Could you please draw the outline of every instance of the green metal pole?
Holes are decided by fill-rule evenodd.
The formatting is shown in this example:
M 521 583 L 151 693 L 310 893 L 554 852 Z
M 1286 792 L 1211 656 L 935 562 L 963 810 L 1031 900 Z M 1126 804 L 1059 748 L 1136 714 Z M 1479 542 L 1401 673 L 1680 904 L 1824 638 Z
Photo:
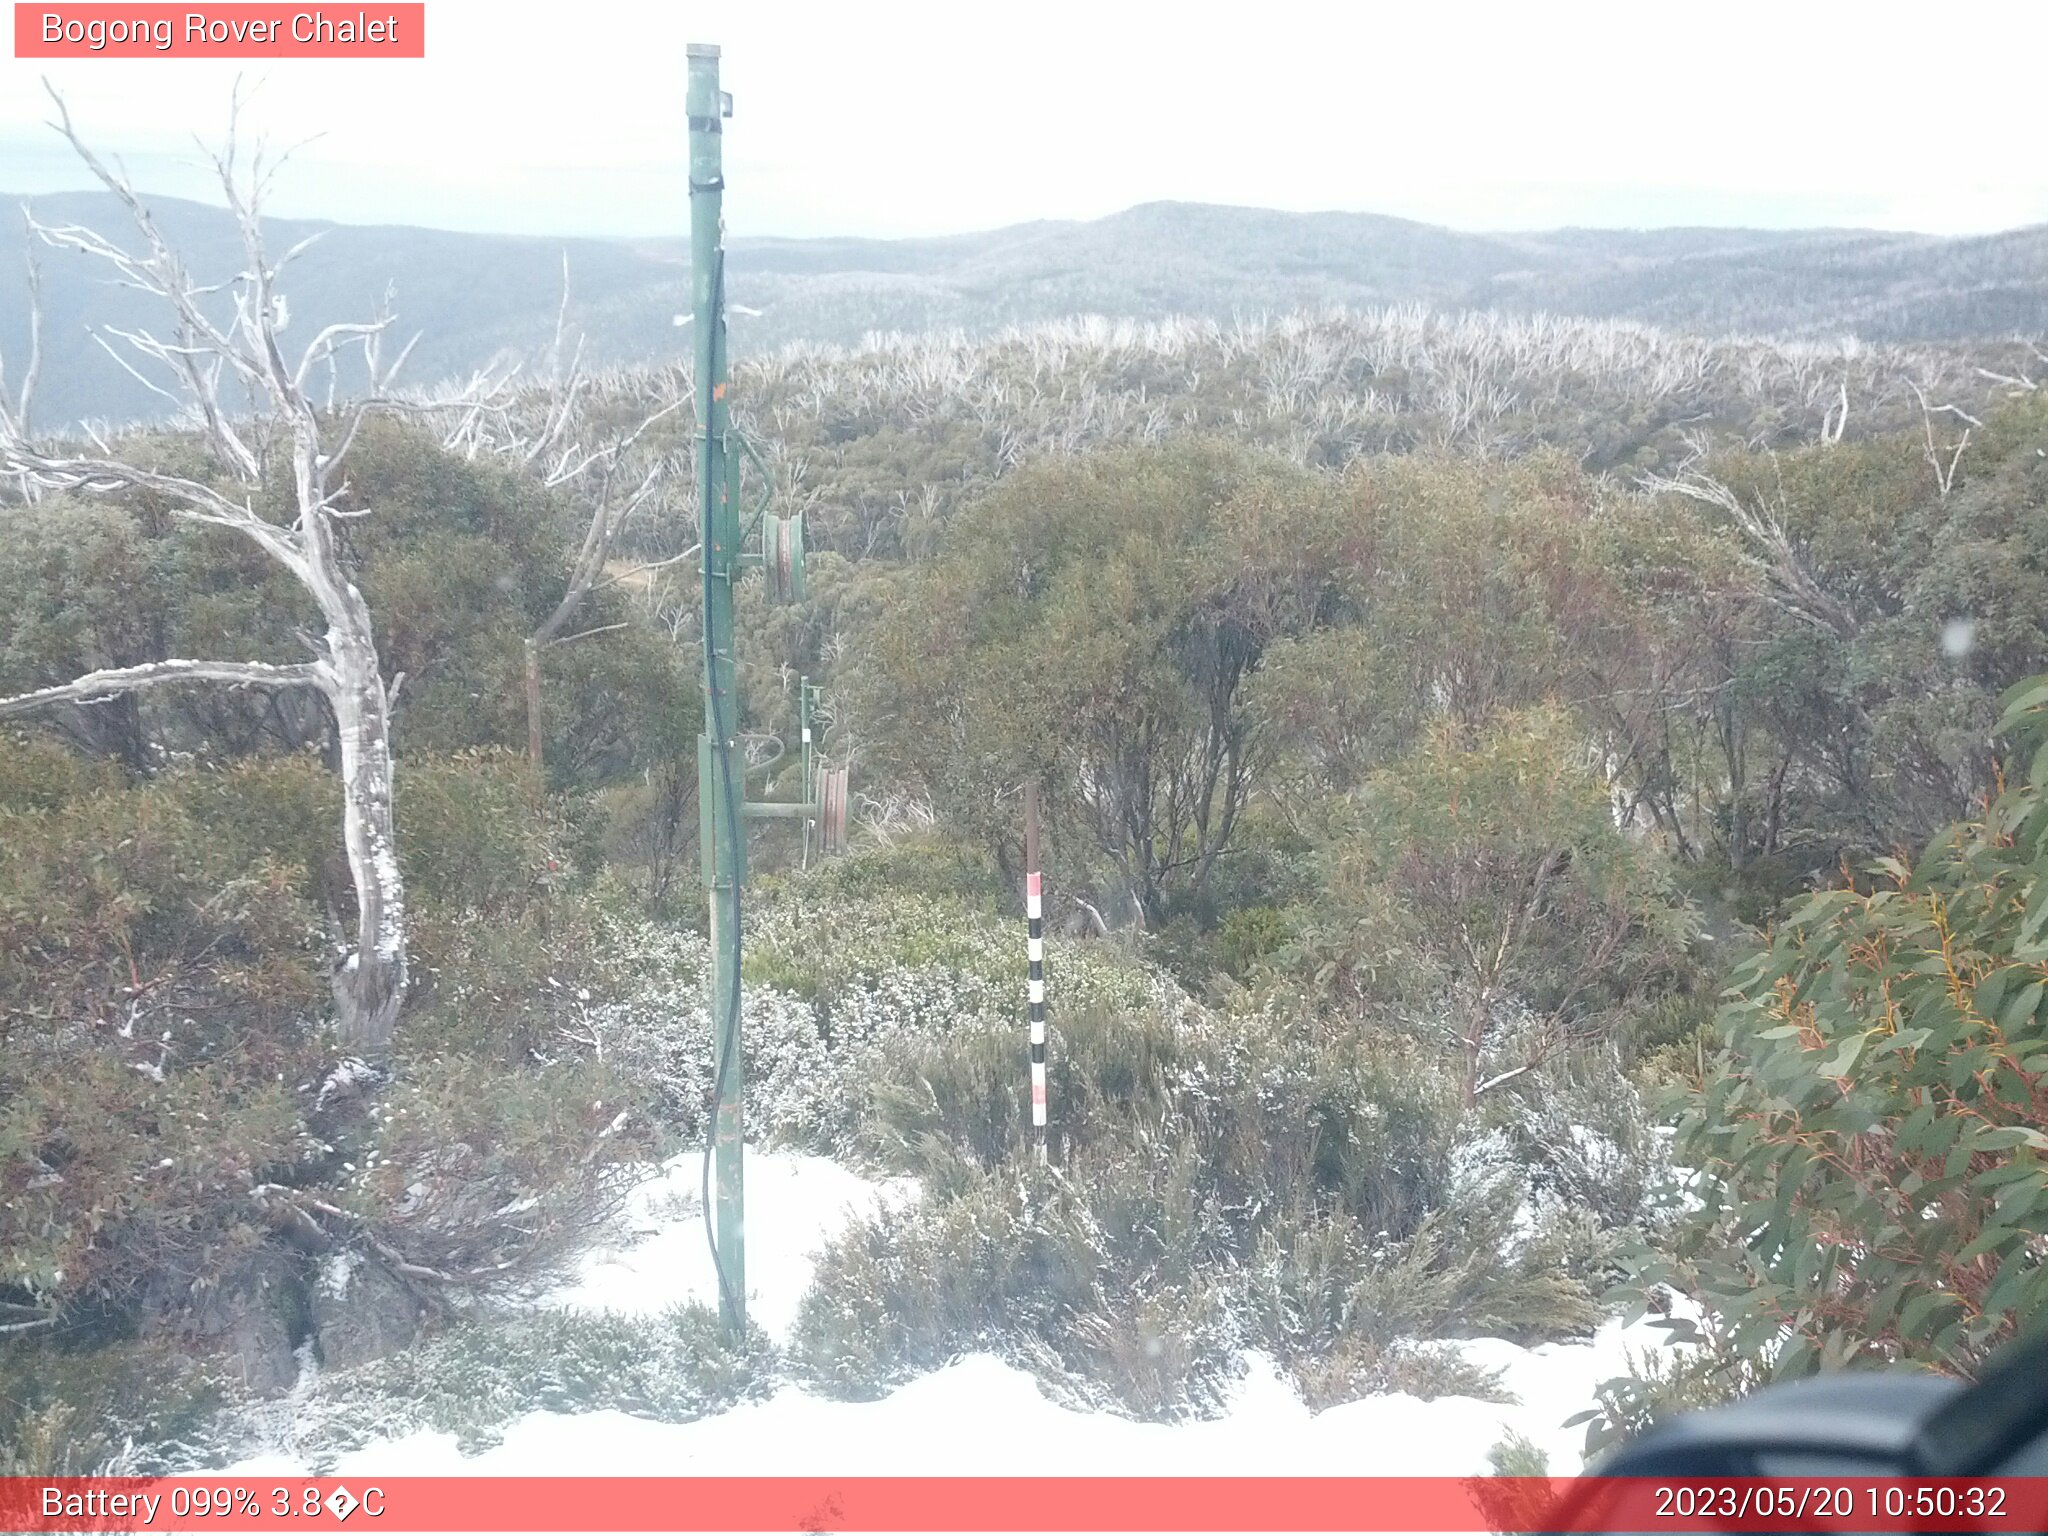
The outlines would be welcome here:
M 745 1328 L 744 1185 L 744 1084 L 739 1031 L 739 894 L 745 871 L 743 785 L 734 760 L 739 713 L 734 656 L 734 584 L 739 574 L 739 506 L 731 492 L 738 461 L 729 454 L 722 209 L 722 121 L 731 105 L 719 88 L 719 48 L 693 43 L 687 49 L 697 470 L 704 587 L 703 625 L 705 732 L 699 739 L 699 793 L 703 880 L 707 890 L 713 970 L 711 997 L 716 1086 L 711 1131 L 715 1186 L 715 1227 L 721 1319 L 735 1335 Z

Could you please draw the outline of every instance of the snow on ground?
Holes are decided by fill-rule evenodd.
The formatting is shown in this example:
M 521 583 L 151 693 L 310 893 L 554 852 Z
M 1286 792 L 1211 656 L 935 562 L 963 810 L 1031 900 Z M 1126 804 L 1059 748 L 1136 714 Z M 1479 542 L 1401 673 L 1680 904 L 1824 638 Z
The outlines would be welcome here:
M 1591 1404 L 1595 1385 L 1625 1370 L 1624 1351 L 1661 1348 L 1661 1330 L 1609 1323 L 1591 1341 L 1527 1348 L 1496 1338 L 1461 1345 L 1475 1364 L 1499 1369 L 1517 1405 L 1390 1394 L 1312 1412 L 1267 1358 L 1254 1354 L 1220 1418 L 1163 1425 L 1067 1408 L 1049 1400 L 1029 1374 L 988 1355 L 968 1356 L 872 1402 L 835 1402 L 792 1387 L 690 1424 L 663 1423 L 614 1412 L 528 1414 L 507 1427 L 502 1443 L 474 1457 L 461 1456 L 452 1435 L 430 1431 L 376 1442 L 339 1458 L 332 1475 L 1017 1475 L 1464 1475 L 1486 1471 L 1486 1452 L 1513 1429 L 1545 1449 L 1553 1475 L 1578 1471 L 1584 1432 L 1562 1422 Z M 910 1181 L 868 1182 L 825 1158 L 749 1151 L 746 1163 L 750 1306 L 766 1331 L 785 1338 L 818 1248 L 862 1212 L 916 1197 Z M 689 1299 L 716 1303 L 699 1202 L 700 1156 L 677 1157 L 633 1195 L 623 1241 L 589 1255 L 576 1278 L 546 1299 L 554 1305 L 650 1313 Z M 251 1475 L 297 1475 L 305 1470 L 286 1456 L 263 1456 L 228 1470 Z
M 916 1181 L 896 1178 L 876 1184 L 823 1157 L 791 1153 L 770 1153 L 747 1148 L 744 1160 L 748 1316 L 780 1343 L 787 1337 L 819 1249 L 855 1220 L 916 1199 Z M 630 1194 L 619 1240 L 588 1253 L 573 1280 L 542 1297 L 544 1305 L 645 1316 L 691 1300 L 716 1309 L 719 1293 L 702 1214 L 702 1151 L 675 1156 Z

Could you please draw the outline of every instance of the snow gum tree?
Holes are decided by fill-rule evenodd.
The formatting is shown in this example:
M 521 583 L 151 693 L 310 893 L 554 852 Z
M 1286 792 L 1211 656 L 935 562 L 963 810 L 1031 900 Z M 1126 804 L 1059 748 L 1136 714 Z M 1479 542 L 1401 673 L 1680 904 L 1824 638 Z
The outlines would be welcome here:
M 1977 815 L 1937 836 L 1913 864 L 1885 858 L 1853 886 L 1813 894 L 1785 911 L 1758 952 L 1735 972 L 1720 1022 L 1725 1047 L 1681 1093 L 1676 1160 L 1699 1171 L 1698 1198 L 1667 1255 L 1643 1258 L 1641 1279 L 1678 1285 L 1705 1306 L 1703 1330 L 1725 1357 L 1768 1377 L 1799 1376 L 1825 1366 L 1910 1360 L 1966 1377 L 2048 1307 L 2048 1005 L 2048 677 L 2012 689 L 2001 727 L 2031 767 Z
M 1033 776 L 1049 787 L 1048 825 L 1077 827 L 1115 886 L 1127 887 L 1148 926 L 1199 903 L 1256 787 L 1267 749 L 1247 697 L 1267 647 L 1338 613 L 1370 539 L 1313 477 L 1282 461 L 1213 442 L 1202 442 L 1041 463 L 1007 477 L 951 527 L 947 552 L 918 572 L 919 584 L 893 613 L 875 647 L 875 694 L 866 713 L 903 722 L 879 747 L 898 756 L 933 804 L 1001 849 L 1016 816 L 1004 796 Z
M 381 344 L 391 317 L 325 326 L 289 361 L 280 342 L 289 314 L 278 276 L 308 241 L 274 258 L 266 251 L 259 209 L 272 171 L 260 150 L 245 173 L 237 167 L 233 131 L 213 164 L 242 237 L 246 265 L 225 282 L 203 283 L 189 273 L 127 181 L 82 142 L 60 97 L 56 127 L 131 218 L 139 244 L 131 250 L 84 226 L 30 224 L 39 242 L 102 262 L 114 281 L 162 302 L 168 330 L 111 330 L 95 338 L 132 373 L 179 409 L 208 449 L 213 471 L 203 479 L 147 467 L 92 433 L 84 444 L 57 442 L 30 432 L 27 385 L 0 402 L 0 466 L 28 498 L 49 490 L 151 494 L 177 519 L 234 530 L 292 575 L 318 609 L 323 630 L 303 635 L 310 659 L 292 664 L 227 659 L 169 659 L 100 670 L 0 701 L 0 718 L 173 684 L 316 690 L 332 711 L 344 805 L 344 838 L 357 909 L 354 943 L 334 968 L 332 987 L 342 1048 L 373 1063 L 386 1055 L 408 980 L 405 891 L 394 844 L 391 706 L 399 681 L 383 676 L 369 608 L 344 563 L 338 523 L 367 509 L 344 509 L 343 459 L 367 415 L 397 406 L 384 392 L 404 353 L 385 363 Z M 316 409 L 308 381 L 329 376 L 344 357 L 368 377 L 365 389 L 338 413 Z M 287 485 L 286 521 L 266 514 L 274 486 Z
M 1456 1052 L 1466 1106 L 1567 1050 L 1612 1037 L 1681 955 L 1690 918 L 1651 850 L 1616 826 L 1612 796 L 1572 720 L 1558 708 L 1506 712 L 1483 732 L 1469 739 L 1450 721 L 1435 722 L 1410 754 L 1377 773 L 1336 808 L 1326 861 L 1327 891 L 1304 917 L 1304 951 L 1323 983 L 1357 998 L 1400 997 L 1444 1008 L 1443 1033 Z

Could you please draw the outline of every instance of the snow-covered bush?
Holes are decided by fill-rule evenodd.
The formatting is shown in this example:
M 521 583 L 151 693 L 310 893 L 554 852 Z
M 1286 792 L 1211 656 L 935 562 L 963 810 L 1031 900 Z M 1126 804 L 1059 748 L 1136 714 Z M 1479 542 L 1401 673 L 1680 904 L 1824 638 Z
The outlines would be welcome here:
M 465 1453 L 491 1445 L 507 1424 L 530 1411 L 589 1412 L 608 1409 L 671 1422 L 687 1422 L 766 1393 L 773 1351 L 757 1330 L 739 1347 L 728 1338 L 713 1311 L 690 1305 L 645 1318 L 549 1310 L 460 1324 L 404 1352 L 346 1371 L 307 1375 L 293 1395 L 226 1420 L 218 1435 L 228 1453 L 254 1448 L 289 1454 L 323 1470 L 339 1455 L 377 1438 L 430 1430 L 454 1434 Z
M 358 1156 L 338 1169 L 337 1203 L 410 1262 L 468 1286 L 537 1280 L 574 1252 L 608 1216 L 649 1145 L 645 1118 L 634 1112 L 615 1075 L 597 1063 L 563 1063 L 550 1068 L 512 1068 L 480 1058 L 448 1055 L 422 1063 L 367 1110 L 370 1123 Z
M 1588 1286 L 1558 1263 L 1558 1243 L 1547 1234 L 1533 1242 L 1518 1242 L 1512 1230 L 1514 1207 L 1474 1207 L 1454 1198 L 1402 1239 L 1368 1233 L 1344 1213 L 1308 1213 L 1275 1222 L 1258 1232 L 1242 1277 L 1246 1318 L 1256 1342 L 1289 1369 L 1306 1397 L 1319 1407 L 1373 1392 L 1406 1391 L 1416 1395 L 1494 1395 L 1498 1385 L 1449 1349 L 1432 1347 L 1427 1341 L 1482 1335 L 1546 1338 L 1585 1329 L 1598 1315 Z
M 83 1349 L 70 1341 L 33 1336 L 12 1338 L 0 1352 L 0 1476 L 78 1476 L 113 1473 L 152 1475 L 180 1470 L 199 1459 L 209 1423 L 228 1389 L 213 1362 L 195 1361 L 168 1339 L 126 1340 Z
M 1038 1372 L 1052 1388 L 1150 1417 L 1202 1411 L 1216 1403 L 1246 1346 L 1267 1350 L 1319 1404 L 1381 1390 L 1488 1395 L 1494 1383 L 1430 1341 L 1491 1332 L 1534 1339 L 1582 1330 L 1595 1319 L 1590 1228 L 1532 1208 L 1530 1180 L 1504 1131 L 1465 1141 L 1454 1069 L 1406 1035 L 1322 1022 L 1275 1005 L 1221 1014 L 1172 991 L 1143 1008 L 1061 1010 L 1051 1082 L 1059 1171 L 1040 1174 L 1032 1161 L 1020 1043 L 1013 1024 L 898 1038 L 894 1086 L 877 1093 L 868 1142 L 879 1158 L 923 1177 L 927 1200 L 853 1228 L 824 1256 L 792 1350 L 800 1370 L 826 1389 L 862 1396 L 965 1350 L 985 1347 Z
M 1531 1200 L 1540 1208 L 1587 1211 L 1609 1228 L 1637 1227 L 1652 1220 L 1669 1171 L 1666 1151 L 1642 1091 L 1628 1078 L 1614 1053 L 1602 1050 L 1548 1064 L 1526 1088 L 1519 1082 L 1503 1089 L 1487 1107 L 1489 1121 L 1505 1139 L 1505 1155 L 1526 1173 Z
M 875 1107 L 916 1079 L 924 1055 L 1006 1036 L 1013 1054 L 1022 1052 L 1023 924 L 1006 925 L 956 899 L 877 891 L 864 900 L 832 895 L 830 875 L 784 881 L 773 895 L 750 906 L 741 1003 L 750 1135 L 767 1144 L 845 1156 L 873 1151 Z M 713 1081 L 709 945 L 702 936 L 608 914 L 591 937 L 605 973 L 560 1002 L 553 1048 L 590 1056 L 634 1083 L 674 1140 L 702 1137 Z M 1048 967 L 1061 1008 L 1159 1005 L 1174 995 L 1172 984 L 1113 946 L 1054 944 Z
M 1129 1153 L 1081 1180 L 1037 1171 L 968 1174 L 950 1197 L 884 1213 L 853 1228 L 825 1251 L 791 1339 L 792 1364 L 815 1387 L 841 1395 L 866 1398 L 966 1351 L 990 1349 L 1031 1369 L 1064 1401 L 1157 1418 L 1214 1407 L 1241 1370 L 1241 1342 L 1224 1281 L 1229 1241 L 1223 1216 L 1199 1191 L 1201 1179 L 1191 1148 L 1161 1143 Z

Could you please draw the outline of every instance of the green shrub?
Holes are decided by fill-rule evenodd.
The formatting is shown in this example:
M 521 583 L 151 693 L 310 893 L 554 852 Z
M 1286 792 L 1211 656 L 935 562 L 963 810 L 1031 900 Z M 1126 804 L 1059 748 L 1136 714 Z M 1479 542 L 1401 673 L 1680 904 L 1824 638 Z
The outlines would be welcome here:
M 528 971 L 547 962 L 547 839 L 557 822 L 531 808 L 522 762 L 485 755 L 456 761 L 416 760 L 402 770 L 427 1007 L 408 1013 L 399 1030 L 398 1081 L 364 1128 L 359 1112 L 325 1108 L 322 1088 L 333 1066 L 322 959 L 335 930 L 311 892 L 335 876 L 339 797 L 332 777 L 311 757 L 248 759 L 0 814 L 0 1299 L 63 1319 L 92 1315 L 217 1345 L 229 1331 L 218 1314 L 248 1275 L 298 1267 L 276 1226 L 316 1219 L 336 1242 L 383 1241 L 411 1262 L 467 1278 L 516 1275 L 555 1260 L 602 1212 L 620 1165 L 651 1146 L 642 1104 L 602 1065 L 547 1066 L 510 1038 L 487 990 L 432 997 L 436 964 L 448 959 L 546 994 Z M 573 924 L 556 917 L 555 949 L 573 948 Z M 348 899 L 345 869 L 325 891 L 326 905 Z M 308 1214 L 322 1204 L 350 1212 L 344 1220 Z
M 1586 1453 L 1589 1458 L 1639 1435 L 1657 1423 L 1679 1415 L 1715 1407 L 1737 1399 L 1764 1384 L 1766 1377 L 1755 1361 L 1734 1354 L 1723 1340 L 1708 1340 L 1705 1347 L 1655 1351 L 1625 1351 L 1625 1375 L 1596 1384 L 1594 1407 L 1567 1420 L 1567 1425 L 1586 1424 Z M 1673 1333 L 1689 1339 L 1694 1330 L 1673 1318 Z
M 531 771 L 523 757 L 506 750 L 479 750 L 445 758 L 406 758 L 396 773 L 396 817 L 401 860 L 413 895 L 490 920 L 520 911 L 543 886 L 566 878 L 561 850 L 555 845 L 561 827 L 537 807 Z
M 827 860 L 808 876 L 807 889 L 818 898 L 858 905 L 886 894 L 958 903 L 979 916 L 1004 916 L 1022 920 L 1021 896 L 1004 881 L 992 858 L 981 848 L 936 834 L 925 834 L 858 848 L 848 856 Z
M 1216 945 L 1219 959 L 1227 972 L 1240 980 L 1248 979 L 1255 968 L 1277 952 L 1293 938 L 1293 925 L 1281 909 L 1267 904 L 1236 909 L 1228 913 L 1219 926 Z
M 239 1200 L 250 1184 L 306 1151 L 293 1091 L 320 1063 L 319 925 L 303 896 L 300 871 L 265 861 L 246 866 L 185 803 L 188 784 L 180 777 L 165 784 L 110 790 L 41 810 L 0 812 L 0 1192 L 0 1284 L 31 1304 L 66 1312 L 89 1305 L 123 1310 L 150 1290 L 200 1285 L 227 1272 L 256 1240 Z
M 1557 1238 L 1545 1236 L 1515 1252 L 1507 1230 L 1513 1214 L 1469 1198 L 1430 1214 L 1412 1236 L 1398 1242 L 1370 1234 L 1344 1215 L 1282 1219 L 1258 1233 L 1245 1272 L 1246 1317 L 1254 1338 L 1288 1368 L 1313 1406 L 1325 1406 L 1375 1392 L 1409 1391 L 1419 1396 L 1468 1395 L 1501 1400 L 1498 1378 L 1465 1363 L 1453 1350 L 1432 1348 L 1422 1341 L 1493 1334 L 1537 1340 L 1583 1331 L 1598 1317 L 1591 1289 L 1561 1264 Z
M 220 1376 L 164 1341 L 114 1339 L 89 1331 L 73 1337 L 26 1336 L 0 1344 L 0 1476 L 156 1475 L 186 1470 L 202 1456 L 213 1416 L 230 1398 Z
M 0 812 L 0 999 L 15 1020 L 93 1019 L 122 1013 L 132 1000 L 152 1015 L 177 1012 L 168 992 L 199 987 L 256 988 L 252 1001 L 287 1006 L 314 993 L 312 915 L 303 902 L 304 879 L 286 866 L 241 863 L 181 801 L 180 785 L 115 789 L 42 810 Z
M 333 910 L 353 911 L 354 896 L 344 859 L 341 786 L 338 777 L 309 752 L 290 756 L 237 759 L 213 769 L 184 772 L 161 781 L 166 792 L 202 827 L 224 861 L 246 867 L 271 862 L 303 873 L 303 890 Z
M 649 1150 L 649 1128 L 616 1077 L 602 1062 L 516 1067 L 483 1056 L 406 1057 L 401 1079 L 369 1110 L 375 1127 L 358 1167 L 343 1167 L 337 1199 L 413 1262 L 474 1282 L 531 1278 L 570 1257 L 612 1213 L 630 1175 Z
M 1204 1271 L 1224 1252 L 1221 1217 L 1199 1195 L 1199 1176 L 1188 1153 L 1163 1146 L 1132 1150 L 1079 1181 L 1053 1176 L 975 1176 L 951 1195 L 860 1222 L 826 1249 L 792 1335 L 792 1364 L 812 1384 L 838 1395 L 866 1397 L 968 1351 L 990 1349 L 1036 1371 L 1071 1401 L 1104 1402 L 1125 1412 L 1152 1418 L 1215 1405 L 1240 1369 L 1239 1346 L 1221 1287 Z
M 1552 1505 L 1552 1484 L 1499 1484 L 1494 1479 L 1549 1479 L 1550 1472 L 1547 1454 L 1537 1444 L 1519 1432 L 1510 1430 L 1486 1454 L 1491 1477 L 1473 1479 L 1467 1484 L 1493 1531 L 1516 1532 L 1540 1528 Z
M 1488 1463 L 1493 1475 L 1503 1477 L 1548 1477 L 1549 1473 L 1547 1454 L 1534 1442 L 1517 1431 L 1510 1431 L 1488 1450 Z
M 120 773 L 112 763 L 82 755 L 47 735 L 13 729 L 0 731 L 0 812 L 52 810 L 76 800 L 115 789 L 120 784 Z
M 1100 1007 L 1062 1016 L 1053 1032 L 1052 1115 L 1060 1173 L 1033 1172 L 1022 1036 L 1013 1023 L 889 1035 L 865 1144 L 885 1165 L 921 1176 L 925 1202 L 856 1227 L 827 1253 L 804 1309 L 793 1353 L 808 1376 L 835 1392 L 868 1393 L 971 1349 L 993 1349 L 1071 1394 L 1096 1381 L 1121 1410 L 1153 1417 L 1213 1408 L 1235 1371 L 1235 1352 L 1248 1344 L 1270 1351 L 1319 1405 L 1377 1391 L 1495 1395 L 1498 1382 L 1428 1341 L 1493 1332 L 1530 1340 L 1586 1330 L 1597 1317 L 1593 1288 L 1609 1279 L 1613 1242 L 1597 1224 L 1560 1211 L 1524 1216 L 1537 1192 L 1505 1133 L 1496 1133 L 1492 1163 L 1461 1154 L 1455 1076 L 1440 1058 L 1400 1037 L 1320 1024 L 1276 1010 L 1225 1015 L 1182 1004 L 1125 1012 Z

